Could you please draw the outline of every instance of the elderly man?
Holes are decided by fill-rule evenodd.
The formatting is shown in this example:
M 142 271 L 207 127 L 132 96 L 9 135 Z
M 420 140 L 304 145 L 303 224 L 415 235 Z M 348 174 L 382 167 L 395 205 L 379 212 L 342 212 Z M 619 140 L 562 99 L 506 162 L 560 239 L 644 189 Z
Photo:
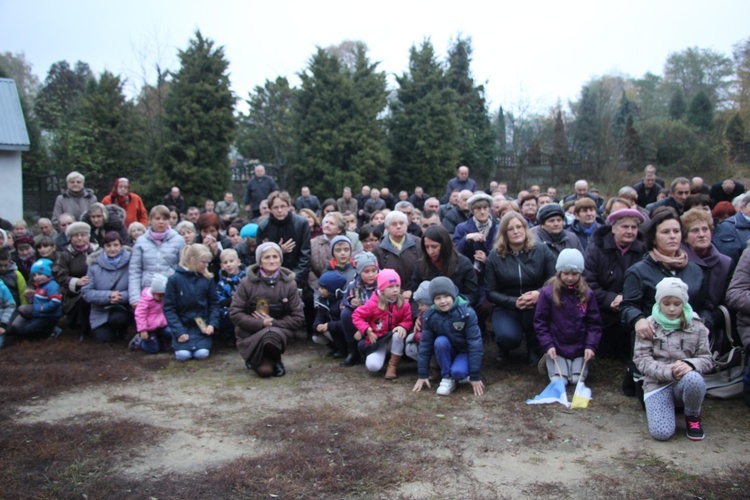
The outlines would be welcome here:
M 87 212 L 92 204 L 97 202 L 97 198 L 92 189 L 84 188 L 85 178 L 80 172 L 74 171 L 68 174 L 66 178 L 67 188 L 57 197 L 53 208 L 52 219 L 53 224 L 57 224 L 62 213 L 69 213 L 79 220 L 83 214 Z
M 593 200 L 596 204 L 597 210 L 600 211 L 603 204 L 603 199 L 595 194 L 589 192 L 589 183 L 585 180 L 582 179 L 577 181 L 574 185 L 575 193 L 564 198 L 563 202 L 576 201 L 587 197 Z
M 186 209 L 184 198 L 181 195 L 180 189 L 176 186 L 171 188 L 169 193 L 162 198 L 162 204 L 168 207 L 173 206 L 177 208 L 179 214 L 184 214 Z
M 231 223 L 236 218 L 239 216 L 239 205 L 234 199 L 232 192 L 226 192 L 222 201 L 219 201 L 216 205 L 214 211 L 221 219 L 225 226 Z
M 395 210 L 396 199 L 390 192 L 389 188 L 383 186 L 380 190 L 380 197 L 385 203 L 386 208 L 390 210 Z
M 277 184 L 271 177 L 266 175 L 266 171 L 264 165 L 256 165 L 254 169 L 254 174 L 247 184 L 244 198 L 245 210 L 249 216 L 251 213 L 253 219 L 257 218 L 261 215 L 260 208 L 260 202 L 268 198 L 271 192 L 280 190 Z
M 742 195 L 745 191 L 744 185 L 731 179 L 725 179 L 727 180 L 717 182 L 712 185 L 709 191 L 709 196 L 714 206 L 721 201 L 727 201 L 731 203 L 738 196 Z
M 440 206 L 439 201 L 437 198 L 433 197 L 429 197 L 425 202 L 422 210 L 425 211 L 430 210 L 436 212 L 440 211 Z
M 473 192 L 467 189 L 459 193 L 457 201 L 457 206 L 446 213 L 445 218 L 442 219 L 442 223 L 446 230 L 453 236 L 455 230 L 458 225 L 468 220 L 470 215 L 467 202 L 472 197 Z
M 317 196 L 311 194 L 309 187 L 303 186 L 301 189 L 301 195 L 296 199 L 295 203 L 295 207 L 298 213 L 301 209 L 306 208 L 311 210 L 318 215 L 321 209 L 321 205 Z
M 425 204 L 426 200 L 430 198 L 430 195 L 424 192 L 423 188 L 420 186 L 416 186 L 413 194 L 408 199 L 416 209 L 421 210 L 425 210 Z
M 706 186 L 702 177 L 695 176 L 691 180 L 691 194 L 707 195 L 707 197 L 710 193 L 710 187 Z
M 369 220 L 373 213 L 386 208 L 385 202 L 380 197 L 380 192 L 377 188 L 370 189 L 370 198 L 365 202 L 363 211 L 365 220 Z
M 53 224 L 51 220 L 47 218 L 40 218 L 37 222 L 37 226 L 41 232 L 33 238 L 35 244 L 43 237 L 48 237 L 54 240 L 58 234 L 54 228 Z
M 457 176 L 448 182 L 444 199 L 446 202 L 454 190 L 462 191 L 463 190 L 470 190 L 473 194 L 477 189 L 477 185 L 475 181 L 469 177 L 469 168 L 465 166 L 460 166 L 457 170 Z
M 366 202 L 370 199 L 371 189 L 369 186 L 365 185 L 361 188 L 361 192 L 355 196 L 358 206 L 357 212 L 358 219 L 360 226 L 364 224 L 368 219 L 364 216 L 364 206 Z
M 406 201 L 401 201 L 395 204 L 395 210 L 399 211 L 403 213 L 407 216 L 408 223 L 407 228 L 407 232 L 412 235 L 421 238 L 422 236 L 422 230 L 419 224 L 414 222 L 414 207 L 410 202 Z
M 70 243 L 70 239 L 67 237 L 66 232 L 67 228 L 76 221 L 75 217 L 71 214 L 66 213 L 62 213 L 59 218 L 58 225 L 58 233 L 54 240 L 56 247 L 58 252 L 60 252 Z
M 551 198 L 554 203 L 559 203 L 560 200 L 557 197 L 557 188 L 551 186 L 547 188 L 547 193 Z
M 732 260 L 734 265 L 736 265 L 750 238 L 750 195 L 745 195 L 740 204 L 739 213 L 726 219 L 716 227 L 712 237 L 713 243 L 722 254 L 729 256 Z
M 358 203 L 356 199 L 352 196 L 352 191 L 350 187 L 344 187 L 342 196 L 336 200 L 338 211 L 342 213 L 350 212 L 357 215 L 358 209 Z
M 638 205 L 645 208 L 648 205 L 657 201 L 657 197 L 660 190 L 663 189 L 663 181 L 660 183 L 656 173 L 656 168 L 652 165 L 647 165 L 644 170 L 644 174 L 642 179 L 633 185 L 633 187 L 638 195 Z
M 684 210 L 683 206 L 686 200 L 690 195 L 690 181 L 684 177 L 677 177 L 672 182 L 669 189 L 669 195 L 660 201 L 653 204 L 650 209 L 650 215 L 652 218 L 654 213 L 659 207 L 666 206 L 675 209 L 680 216 Z

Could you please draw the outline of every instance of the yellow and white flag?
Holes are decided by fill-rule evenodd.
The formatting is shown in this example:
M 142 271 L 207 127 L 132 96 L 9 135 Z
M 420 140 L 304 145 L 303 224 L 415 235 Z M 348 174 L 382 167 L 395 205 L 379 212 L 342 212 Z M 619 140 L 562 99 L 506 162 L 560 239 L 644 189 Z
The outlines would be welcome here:
M 590 389 L 586 387 L 583 381 L 580 379 L 576 386 L 576 387 L 571 403 L 571 408 L 587 408 L 590 400 L 592 399 L 592 393 Z

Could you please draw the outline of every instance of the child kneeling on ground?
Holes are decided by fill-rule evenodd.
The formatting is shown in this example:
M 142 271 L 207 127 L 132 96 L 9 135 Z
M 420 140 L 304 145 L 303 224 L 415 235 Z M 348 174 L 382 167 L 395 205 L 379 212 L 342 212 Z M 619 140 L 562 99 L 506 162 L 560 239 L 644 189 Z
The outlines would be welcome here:
M 179 266 L 168 280 L 165 294 L 164 313 L 172 333 L 175 356 L 178 361 L 185 361 L 192 358 L 204 359 L 209 356 L 212 345 L 212 337 L 219 327 L 219 308 L 215 282 L 212 274 L 207 269 L 212 259 L 212 254 L 208 247 L 202 244 L 192 244 L 183 249 Z
M 584 257 L 578 249 L 564 249 L 557 258 L 556 273 L 541 290 L 534 314 L 534 328 L 541 348 L 546 354 L 546 369 L 550 380 L 562 379 L 565 383 L 577 384 L 579 380 L 585 380 L 589 369 L 588 364 L 583 371 L 584 362 L 590 362 L 595 356 L 602 334 L 601 319 L 595 296 L 581 274 L 584 268 Z
M 146 287 L 141 294 L 141 298 L 134 312 L 137 333 L 130 342 L 128 346 L 130 350 L 141 350 L 149 354 L 155 354 L 162 350 L 170 349 L 172 339 L 163 310 L 165 293 L 168 278 L 160 274 L 155 274 L 152 279 L 150 287 Z
M 636 335 L 633 361 L 644 377 L 644 400 L 650 434 L 653 438 L 661 441 L 669 439 L 676 432 L 675 405 L 684 405 L 686 435 L 691 440 L 702 440 L 704 436 L 701 421 L 701 408 L 706 392 L 706 384 L 701 374 L 713 369 L 714 363 L 709 350 L 707 329 L 694 313 L 688 302 L 688 285 L 678 278 L 665 278 L 656 285 L 655 301 L 651 316 L 647 318 L 653 329 L 653 338 L 645 340 Z
M 451 280 L 445 277 L 437 277 L 430 282 L 429 293 L 434 305 L 424 314 L 422 321 L 422 336 L 419 348 L 418 372 L 419 378 L 413 388 L 413 392 L 419 392 L 425 386 L 430 387 L 429 378 L 430 360 L 433 348 L 440 368 L 442 379 L 437 390 L 437 395 L 448 395 L 454 391 L 458 381 L 469 379 L 475 395 L 480 396 L 484 394 L 484 385 L 481 379 L 481 368 L 483 353 L 483 344 L 476 314 L 463 297 L 458 296 L 455 286 Z

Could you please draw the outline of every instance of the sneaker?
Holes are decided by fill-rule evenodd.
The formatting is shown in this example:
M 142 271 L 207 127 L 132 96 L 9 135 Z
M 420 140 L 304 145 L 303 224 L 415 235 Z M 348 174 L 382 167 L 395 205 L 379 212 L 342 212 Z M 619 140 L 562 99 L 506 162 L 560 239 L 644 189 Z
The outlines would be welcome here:
M 686 434 L 689 439 L 695 441 L 699 441 L 704 439 L 704 434 L 701 423 L 701 416 L 690 416 L 686 415 L 685 418 L 686 430 Z
M 140 334 L 135 334 L 135 335 L 131 340 L 128 345 L 128 350 L 133 351 L 140 350 L 140 344 L 141 338 Z
M 58 326 L 56 326 L 53 331 L 51 335 L 51 338 L 57 338 L 61 335 L 63 330 Z
M 454 379 L 450 378 L 443 378 L 440 383 L 439 387 L 437 389 L 437 394 L 445 396 L 451 394 L 455 389 L 457 384 Z
M 329 344 L 329 340 L 323 335 L 313 334 L 312 339 L 315 344 L 327 346 Z

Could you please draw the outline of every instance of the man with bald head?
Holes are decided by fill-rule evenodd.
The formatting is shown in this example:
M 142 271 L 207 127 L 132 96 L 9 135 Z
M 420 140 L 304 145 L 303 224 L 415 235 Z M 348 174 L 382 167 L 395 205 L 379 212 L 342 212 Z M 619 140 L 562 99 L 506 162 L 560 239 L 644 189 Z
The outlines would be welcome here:
M 473 195 L 472 191 L 466 189 L 459 192 L 457 206 L 453 209 L 447 212 L 442 222 L 443 225 L 452 236 L 456 227 L 460 224 L 468 220 L 470 216 L 467 203 L 469 198 Z
M 745 192 L 745 188 L 743 184 L 737 181 L 730 179 L 725 179 L 727 180 L 717 182 L 712 185 L 709 192 L 709 196 L 714 206 L 721 201 L 727 201 L 731 203 L 737 196 L 739 196 Z
M 464 190 L 468 190 L 474 193 L 477 189 L 477 185 L 475 181 L 469 177 L 469 168 L 466 166 L 460 166 L 457 170 L 457 176 L 453 178 L 448 182 L 444 199 L 447 202 L 451 192 L 455 190 L 461 191 Z
M 266 175 L 265 167 L 259 164 L 254 167 L 254 174 L 246 186 L 246 190 L 244 198 L 245 209 L 249 218 L 251 213 L 253 219 L 260 217 L 260 205 L 261 201 L 265 200 L 271 192 L 279 190 L 278 186 L 272 178 Z

